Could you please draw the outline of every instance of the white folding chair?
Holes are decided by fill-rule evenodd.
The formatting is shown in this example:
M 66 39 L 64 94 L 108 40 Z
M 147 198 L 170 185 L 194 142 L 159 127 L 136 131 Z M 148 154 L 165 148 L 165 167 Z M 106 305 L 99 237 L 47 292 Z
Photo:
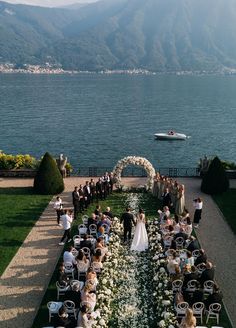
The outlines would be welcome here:
M 212 294 L 213 292 L 214 287 L 215 283 L 215 282 L 211 280 L 208 280 L 204 282 L 203 290 L 204 294 Z
M 49 311 L 49 322 L 51 322 L 51 319 L 53 315 L 57 314 L 59 310 L 63 304 L 62 302 L 57 302 L 51 301 L 47 303 L 47 307 Z
M 184 238 L 180 237 L 179 237 L 175 239 L 177 249 L 179 249 L 183 248 L 185 242 Z
M 189 282 L 188 280 L 186 291 L 190 293 L 196 292 L 194 291 L 199 288 L 198 287 L 199 284 L 197 280 L 190 280 Z
M 90 259 L 90 249 L 88 247 L 84 247 L 80 250 L 82 250 L 87 258 Z
M 186 302 L 181 302 L 179 303 L 175 306 L 176 314 L 177 319 L 178 317 L 182 317 L 185 316 L 186 311 L 189 307 L 189 304 Z
M 171 245 L 173 238 L 172 236 L 167 236 L 163 238 L 163 241 L 165 248 L 169 248 Z
M 85 224 L 80 224 L 78 227 L 78 231 L 80 236 L 85 236 L 83 235 L 87 234 L 87 228 Z
M 97 237 L 97 226 L 94 224 L 90 224 L 89 227 L 89 231 L 90 235 Z
M 88 225 L 88 221 L 89 217 L 87 215 L 83 215 L 82 220 L 83 224 L 87 226 Z
M 75 309 L 75 304 L 74 302 L 70 300 L 65 300 L 63 304 L 64 304 L 66 311 L 68 315 L 73 315 L 74 317 L 75 319 L 77 315 L 76 307 Z
M 221 309 L 221 304 L 217 303 L 214 303 L 209 306 L 209 310 L 206 310 L 207 316 L 206 323 L 208 323 L 209 319 L 216 319 L 217 321 L 217 326 L 219 323 L 219 316 Z
M 197 303 L 194 303 L 192 307 L 193 313 L 193 314 L 196 318 L 200 318 L 201 322 L 202 325 L 203 321 L 203 316 L 205 307 L 204 303 L 200 302 L 195 302 Z
M 178 292 L 182 290 L 183 282 L 182 280 L 177 280 L 179 279 L 175 280 L 172 282 L 172 291 L 174 292 Z
M 75 268 L 72 266 L 74 265 L 69 262 L 65 262 L 67 263 L 64 263 L 64 269 L 65 267 L 64 271 L 67 275 L 72 276 L 73 280 L 74 278 Z
M 83 240 L 80 235 L 77 235 L 73 236 L 74 247 L 77 248 L 81 247 L 80 246 L 81 239 L 82 240 Z
M 71 280 L 70 283 L 71 288 L 73 289 L 73 287 L 75 284 L 79 284 L 80 286 L 80 291 L 81 291 L 84 285 L 84 282 L 77 280 Z
M 57 290 L 57 299 L 58 301 L 61 295 L 65 295 L 65 292 L 69 290 L 70 288 L 70 286 L 69 285 L 65 286 L 61 286 L 57 280 L 56 284 Z
M 205 263 L 201 263 L 197 265 L 197 270 L 200 275 L 206 268 Z
M 197 249 L 192 252 L 192 257 L 193 255 L 194 259 L 198 258 L 200 255 L 200 250 Z

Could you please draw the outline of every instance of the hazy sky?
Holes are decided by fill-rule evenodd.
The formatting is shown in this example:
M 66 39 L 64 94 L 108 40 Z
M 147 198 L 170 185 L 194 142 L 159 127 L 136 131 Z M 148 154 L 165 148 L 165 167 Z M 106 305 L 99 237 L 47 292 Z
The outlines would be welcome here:
M 30 5 L 34 5 L 50 7 L 55 7 L 68 5 L 76 3 L 84 3 L 95 2 L 99 0 L 4 0 L 7 2 L 14 4 L 21 3 Z

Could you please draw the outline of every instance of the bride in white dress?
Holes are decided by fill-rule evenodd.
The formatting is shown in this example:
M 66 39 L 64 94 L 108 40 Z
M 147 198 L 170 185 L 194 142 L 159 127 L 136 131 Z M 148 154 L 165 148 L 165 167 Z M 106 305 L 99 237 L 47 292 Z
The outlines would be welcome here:
M 137 218 L 135 230 L 134 237 L 132 241 L 131 248 L 132 251 L 137 251 L 141 252 L 147 250 L 148 248 L 148 238 L 146 229 L 145 224 L 146 222 L 145 215 L 142 209 L 140 209 Z

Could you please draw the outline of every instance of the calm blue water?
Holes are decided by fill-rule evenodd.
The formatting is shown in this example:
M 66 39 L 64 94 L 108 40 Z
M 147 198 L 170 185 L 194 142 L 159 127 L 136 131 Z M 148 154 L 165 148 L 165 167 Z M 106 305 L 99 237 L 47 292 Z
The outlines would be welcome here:
M 56 156 L 61 153 L 66 154 L 74 167 L 87 166 L 113 166 L 121 158 L 127 155 L 137 155 L 146 157 L 157 167 L 195 167 L 200 156 L 217 154 L 223 159 L 236 161 L 236 135 L 235 131 L 236 115 L 236 77 L 212 76 L 178 76 L 78 75 L 73 76 L 65 75 L 0 75 L 0 149 L 7 153 L 29 153 L 39 158 L 47 151 Z M 165 132 L 172 129 L 192 136 L 189 140 L 171 142 L 155 140 L 153 134 L 159 132 Z

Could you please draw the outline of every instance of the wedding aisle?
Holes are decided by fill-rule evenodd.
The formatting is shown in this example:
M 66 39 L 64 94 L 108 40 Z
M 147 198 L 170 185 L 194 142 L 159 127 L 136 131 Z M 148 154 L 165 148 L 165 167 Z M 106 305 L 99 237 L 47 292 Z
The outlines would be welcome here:
M 104 263 L 104 268 L 99 280 L 99 287 L 97 291 L 97 305 L 100 315 L 97 319 L 94 326 L 99 327 L 141 327 L 145 328 L 154 327 L 168 327 L 173 328 L 176 322 L 173 306 L 173 294 L 171 289 L 168 285 L 168 276 L 164 268 L 166 260 L 158 258 L 162 249 L 160 243 L 161 237 L 158 232 L 157 222 L 148 222 L 149 249 L 145 252 L 138 252 L 130 251 L 130 245 L 123 245 L 122 240 L 122 226 L 117 218 L 114 224 L 113 229 L 114 233 L 110 240 L 109 249 L 110 255 L 108 261 Z M 142 194 L 127 194 L 126 204 L 132 208 L 134 213 L 137 213 L 142 199 Z

